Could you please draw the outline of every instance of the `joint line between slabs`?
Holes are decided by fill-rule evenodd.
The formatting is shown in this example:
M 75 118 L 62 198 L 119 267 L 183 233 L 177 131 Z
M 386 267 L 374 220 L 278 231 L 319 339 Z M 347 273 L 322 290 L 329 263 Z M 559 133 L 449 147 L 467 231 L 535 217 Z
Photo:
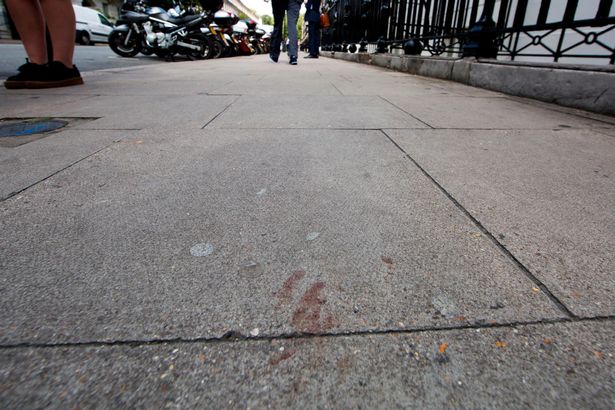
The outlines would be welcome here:
M 396 147 L 453 203 L 482 233 L 506 256 L 558 307 L 560 311 L 570 318 L 576 318 L 576 315 L 548 289 L 548 287 L 539 279 L 509 250 L 489 231 L 483 226 L 481 222 L 477 219 L 458 201 L 433 177 L 388 134 L 383 130 L 381 130 L 385 137 Z
M 548 110 L 559 113 L 577 117 L 587 120 L 599 122 L 611 126 L 615 125 L 615 123 L 608 120 L 605 120 L 584 115 L 581 113 L 575 112 L 571 112 L 565 109 L 579 110 L 584 111 L 580 108 L 571 107 L 567 106 L 553 106 L 552 107 L 553 103 L 546 103 L 539 100 L 537 101 L 530 98 L 506 95 L 503 98 L 519 103 L 523 104 L 527 104 L 528 99 L 533 102 L 537 102 L 535 106 Z M 600 115 L 607 116 L 609 115 L 607 114 L 596 113 Z
M 329 81 L 329 83 L 341 96 L 345 96 L 344 95 L 339 89 L 333 82 Z
M 390 101 L 386 98 L 380 95 L 378 97 L 394 107 L 408 115 L 414 119 L 425 125 L 431 129 L 432 129 L 436 128 L 405 110 Z
M 10 193 L 9 195 L 3 198 L 0 198 L 0 203 L 4 202 L 9 199 L 24 192 L 29 189 L 47 180 L 64 171 L 85 160 L 101 152 L 117 142 L 113 142 L 109 144 L 85 157 L 80 159 L 57 171 L 40 180 L 37 181 L 18 191 Z M 117 141 L 118 143 L 121 139 Z
M 216 115 L 202 127 L 201 128 L 201 129 L 205 129 L 207 127 L 212 123 L 219 117 L 223 114 L 240 98 L 241 98 L 241 95 L 239 95 L 229 104 L 220 112 Z
M 442 332 L 485 329 L 485 330 L 522 327 L 529 326 L 547 325 L 573 323 L 610 322 L 615 321 L 615 316 L 599 316 L 586 318 L 561 318 L 488 324 L 472 324 L 452 326 L 428 326 L 413 328 L 365 330 L 322 333 L 305 333 L 297 332 L 275 335 L 252 336 L 240 335 L 236 336 L 181 338 L 137 340 L 94 341 L 80 342 L 42 343 L 21 343 L 0 345 L 0 350 L 31 349 L 74 348 L 125 346 L 130 347 L 205 343 L 209 344 L 292 340 L 331 339 L 346 337 L 364 337 L 395 334 L 408 335 L 430 332 Z

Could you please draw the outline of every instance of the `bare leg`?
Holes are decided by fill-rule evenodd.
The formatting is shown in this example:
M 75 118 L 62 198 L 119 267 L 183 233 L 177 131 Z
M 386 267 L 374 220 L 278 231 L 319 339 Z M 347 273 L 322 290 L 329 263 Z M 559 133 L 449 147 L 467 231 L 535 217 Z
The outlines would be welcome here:
M 30 62 L 37 64 L 47 64 L 47 52 L 45 36 L 45 22 L 41 7 L 38 1 L 30 0 L 6 0 L 6 4 L 22 40 L 24 47 L 29 58 Z M 71 13 L 73 13 L 72 6 L 71 7 Z M 75 31 L 73 23 L 73 33 Z
M 66 66 L 70 68 L 73 66 L 73 55 L 75 44 L 75 27 L 76 27 L 74 10 L 72 5 L 71 0 L 41 0 L 40 2 L 47 26 L 49 30 L 53 47 L 53 60 L 62 62 Z

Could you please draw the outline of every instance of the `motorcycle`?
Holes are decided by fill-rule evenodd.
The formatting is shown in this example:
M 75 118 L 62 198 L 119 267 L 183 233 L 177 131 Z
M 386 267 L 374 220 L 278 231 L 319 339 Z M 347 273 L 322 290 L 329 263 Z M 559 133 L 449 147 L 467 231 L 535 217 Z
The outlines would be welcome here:
M 201 0 L 201 5 L 205 11 L 199 14 L 185 13 L 181 16 L 175 16 L 159 7 L 148 7 L 143 0 L 124 2 L 116 28 L 109 34 L 109 46 L 117 54 L 123 57 L 132 57 L 142 51 L 146 53 L 151 51 L 160 57 L 169 58 L 176 54 L 182 54 L 191 59 L 211 58 L 212 50 L 211 38 L 203 33 L 201 29 L 211 21 L 213 15 L 222 5 L 222 0 Z
M 264 30 L 260 28 L 256 28 L 253 42 L 258 51 L 256 52 L 259 54 L 267 54 L 269 51 L 269 47 L 265 36 L 267 34 Z
M 239 17 L 233 13 L 222 10 L 215 13 L 213 21 L 208 27 L 213 43 L 213 58 L 226 57 L 237 55 L 237 44 L 232 35 L 232 26 L 239 21 Z

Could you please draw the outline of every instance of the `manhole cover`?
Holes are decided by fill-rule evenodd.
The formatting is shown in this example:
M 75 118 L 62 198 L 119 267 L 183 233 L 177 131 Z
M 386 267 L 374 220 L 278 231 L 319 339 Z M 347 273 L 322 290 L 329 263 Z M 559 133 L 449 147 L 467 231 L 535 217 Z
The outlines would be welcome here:
M 42 120 L 38 121 L 26 121 L 12 122 L 4 124 L 0 123 L 0 137 L 17 137 L 43 133 L 55 130 L 66 126 L 69 122 L 60 120 Z

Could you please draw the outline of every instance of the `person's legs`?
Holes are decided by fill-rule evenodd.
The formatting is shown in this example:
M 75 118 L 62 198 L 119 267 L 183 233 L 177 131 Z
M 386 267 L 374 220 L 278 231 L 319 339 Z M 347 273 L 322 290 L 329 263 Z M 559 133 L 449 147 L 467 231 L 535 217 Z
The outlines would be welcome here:
M 272 0 L 272 9 L 274 20 L 274 28 L 271 35 L 270 46 L 270 55 L 273 60 L 277 62 L 280 52 L 280 48 L 282 40 L 282 30 L 284 17 L 288 0 Z
M 53 47 L 53 61 L 59 61 L 69 68 L 73 66 L 73 56 L 75 44 L 75 27 L 76 27 L 74 10 L 72 5 L 71 0 L 40 0 L 41 7 L 49 30 Z
M 318 29 L 319 22 L 308 22 L 309 38 L 309 52 L 310 56 L 318 56 L 318 39 L 319 34 Z
M 297 32 L 297 23 L 302 2 L 301 0 L 289 0 L 287 12 L 288 20 L 288 30 L 289 40 L 288 53 L 290 58 L 296 61 L 298 53 L 297 51 L 298 47 Z
M 38 1 L 32 0 L 5 0 L 10 14 L 19 33 L 30 62 L 36 64 L 42 65 L 47 63 L 47 52 L 45 34 L 45 22 L 41 6 Z
M 22 40 L 30 61 L 19 68 L 19 74 L 8 78 L 4 83 L 5 87 L 10 89 L 29 88 L 48 88 L 84 84 L 77 68 L 72 63 L 75 35 L 75 14 L 70 0 L 6 0 L 12 17 Z M 49 29 L 53 52 L 53 61 L 48 61 L 47 55 L 46 34 L 45 25 Z

